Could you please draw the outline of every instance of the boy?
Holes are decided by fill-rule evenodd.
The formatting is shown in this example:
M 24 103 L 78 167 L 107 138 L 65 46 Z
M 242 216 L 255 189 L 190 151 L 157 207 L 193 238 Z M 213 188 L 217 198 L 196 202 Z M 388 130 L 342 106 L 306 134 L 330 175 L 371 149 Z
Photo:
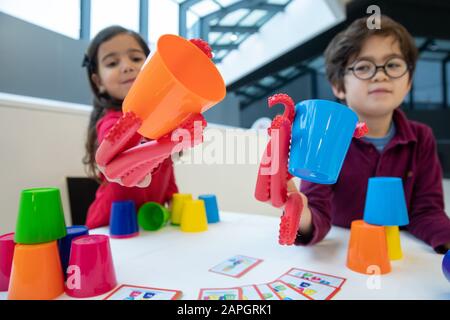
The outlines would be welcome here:
M 369 178 L 375 176 L 390 176 L 402 178 L 410 222 L 406 228 L 411 233 L 431 246 L 439 253 L 445 253 L 450 247 L 450 220 L 444 211 L 442 180 L 442 170 L 438 159 L 435 140 L 431 129 L 425 125 L 408 120 L 399 107 L 410 90 L 418 53 L 412 37 L 404 27 L 386 16 L 381 16 L 381 29 L 368 30 L 365 18 L 357 19 L 343 32 L 337 35 L 331 42 L 325 52 L 327 75 L 335 96 L 357 113 L 359 120 L 367 124 L 369 131 L 364 139 L 353 139 L 344 162 L 338 181 L 333 185 L 321 185 L 305 181 L 301 182 L 301 193 L 305 206 L 301 216 L 296 245 L 312 245 L 322 240 L 328 232 L 332 224 L 343 227 L 350 227 L 352 221 L 363 218 L 364 202 Z M 291 180 L 288 184 L 288 192 L 299 192 Z

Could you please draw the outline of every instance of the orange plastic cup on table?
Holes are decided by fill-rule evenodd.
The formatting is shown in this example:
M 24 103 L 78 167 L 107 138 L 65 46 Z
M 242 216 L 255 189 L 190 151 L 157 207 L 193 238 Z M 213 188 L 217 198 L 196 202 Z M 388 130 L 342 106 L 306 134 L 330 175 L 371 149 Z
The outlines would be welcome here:
M 386 236 L 385 227 L 372 225 L 367 223 L 362 220 L 354 220 L 351 225 L 351 230 L 347 260 L 347 267 L 354 271 L 365 274 L 373 274 L 374 271 L 380 274 L 385 274 L 391 272 L 391 266 L 388 251 Z
M 8 296 L 8 300 L 48 300 L 53 299 L 64 293 L 64 280 L 58 248 L 56 241 L 31 245 L 16 244 L 14 254 Z
M 146 62 L 126 97 L 123 104 L 123 112 L 132 112 L 143 121 L 138 133 L 151 139 L 157 139 L 175 129 L 191 115 L 204 112 L 222 100 L 226 94 L 225 82 L 210 58 L 195 45 L 189 41 L 179 36 L 166 34 L 160 37 L 157 43 L 157 50 Z

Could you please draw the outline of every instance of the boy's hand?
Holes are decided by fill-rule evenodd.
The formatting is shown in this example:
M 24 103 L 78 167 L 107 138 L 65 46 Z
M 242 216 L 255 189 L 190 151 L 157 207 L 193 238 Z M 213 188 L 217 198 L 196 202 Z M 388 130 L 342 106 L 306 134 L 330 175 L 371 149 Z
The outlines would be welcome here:
M 307 207 L 308 203 L 308 199 L 305 194 L 301 193 L 296 186 L 293 180 L 294 179 L 292 179 L 287 182 L 287 189 L 288 195 L 292 193 L 297 193 L 301 195 L 303 202 L 304 206 Z

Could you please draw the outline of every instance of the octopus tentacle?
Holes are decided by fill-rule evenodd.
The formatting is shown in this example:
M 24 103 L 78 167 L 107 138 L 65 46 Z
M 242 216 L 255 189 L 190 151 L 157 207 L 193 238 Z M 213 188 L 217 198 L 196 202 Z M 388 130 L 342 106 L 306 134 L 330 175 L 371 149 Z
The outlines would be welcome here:
M 207 124 L 207 122 L 201 114 L 194 114 L 186 120 L 175 130 L 159 139 L 136 145 L 129 148 L 129 139 L 136 131 L 139 127 L 140 122 L 136 120 L 133 116 L 125 115 L 119 120 L 111 130 L 98 149 L 96 157 L 98 164 L 104 166 L 104 174 L 111 180 L 119 180 L 124 186 L 131 187 L 136 185 L 144 179 L 148 174 L 152 174 L 159 166 L 162 162 L 176 152 L 195 146 L 203 141 L 203 131 Z
M 359 139 L 360 138 L 364 137 L 368 132 L 368 128 L 366 124 L 367 123 L 362 122 L 358 122 L 355 129 L 353 136 L 354 137 Z
M 209 44 L 205 40 L 198 38 L 194 38 L 196 39 L 190 39 L 189 41 L 195 45 L 201 50 L 211 59 L 213 58 L 212 51 L 212 50 Z
M 285 108 L 283 115 L 278 115 L 274 118 L 268 131 L 270 138 L 262 159 L 260 164 L 255 191 L 255 198 L 260 201 L 270 201 L 272 205 L 279 208 L 285 206 L 285 212 L 281 218 L 280 225 L 279 244 L 293 244 L 296 236 L 301 210 L 302 201 L 300 195 L 287 196 L 287 181 L 292 178 L 288 171 L 288 159 L 290 150 L 291 132 L 292 123 L 295 116 L 295 108 L 293 99 L 285 94 L 276 94 L 268 98 L 268 104 L 270 108 L 277 104 L 283 104 Z
M 296 193 L 291 193 L 288 198 L 286 204 L 280 223 L 279 242 L 280 245 L 293 245 L 297 236 L 297 232 L 303 208 L 303 201 L 300 194 Z

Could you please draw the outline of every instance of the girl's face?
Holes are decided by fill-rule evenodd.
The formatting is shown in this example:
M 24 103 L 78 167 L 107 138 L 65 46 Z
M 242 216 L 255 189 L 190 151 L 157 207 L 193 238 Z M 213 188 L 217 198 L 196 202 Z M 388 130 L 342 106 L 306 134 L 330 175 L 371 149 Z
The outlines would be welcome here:
M 411 85 L 409 78 L 410 73 L 409 71 L 399 78 L 390 78 L 380 67 L 371 79 L 366 80 L 362 80 L 356 77 L 351 71 L 347 71 L 344 78 L 344 82 L 345 92 L 340 90 L 333 86 L 333 92 L 340 100 L 345 100 L 348 106 L 354 110 L 357 114 L 366 118 L 371 117 L 381 117 L 392 113 L 402 102 L 410 89 Z M 396 61 L 391 59 L 395 57 L 404 59 L 398 43 L 394 37 L 372 36 L 366 40 L 358 57 L 349 63 L 348 67 L 352 67 L 357 61 L 366 60 L 374 62 L 377 66 L 382 65 L 389 61 Z
M 128 34 L 124 33 L 115 36 L 107 41 L 103 42 L 99 47 L 97 55 L 98 65 L 98 74 L 93 74 L 92 79 L 97 86 L 100 93 L 106 92 L 112 97 L 116 99 L 123 100 L 127 94 L 137 76 L 140 69 L 144 63 L 146 58 L 144 51 L 134 37 Z

